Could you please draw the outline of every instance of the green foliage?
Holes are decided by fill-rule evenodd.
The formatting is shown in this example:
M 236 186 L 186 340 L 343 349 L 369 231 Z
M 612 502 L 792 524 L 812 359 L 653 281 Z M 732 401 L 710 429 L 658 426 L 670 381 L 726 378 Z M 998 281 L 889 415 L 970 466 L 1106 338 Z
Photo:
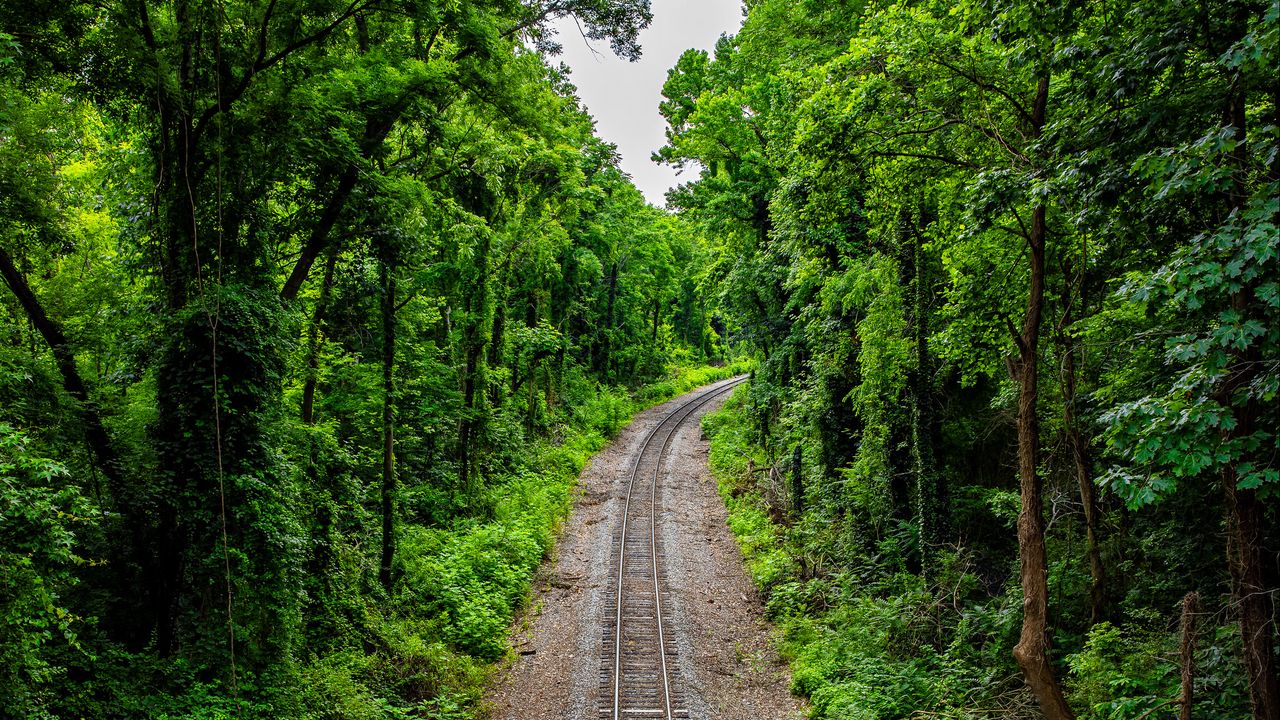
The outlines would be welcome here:
M 31 2 L 0 5 L 0 605 L 0 705 L 34 717 L 465 717 L 475 715 L 478 687 L 555 536 L 580 468 L 638 409 L 747 370 L 754 378 L 708 426 L 731 523 L 794 661 L 796 684 L 820 717 L 1019 717 L 1030 706 L 1009 654 L 1018 624 L 1016 444 L 1036 442 L 1044 491 L 1053 656 L 1075 707 L 1095 718 L 1159 717 L 1173 696 L 1171 598 L 1199 589 L 1209 608 L 1199 653 L 1198 714 L 1241 718 L 1250 699 L 1239 655 L 1266 656 L 1276 637 L 1264 558 L 1274 557 L 1280 396 L 1280 240 L 1274 83 L 1280 10 L 1259 0 L 1044 6 L 1022 0 L 883 3 L 751 0 L 740 33 L 680 58 L 664 86 L 667 133 L 658 161 L 698 172 L 668 196 L 674 215 L 647 205 L 545 51 L 555 47 L 554 20 L 568 19 L 630 59 L 651 16 L 647 0 L 571 0 L 553 3 Z M 1035 408 L 1018 408 L 1022 334 L 1032 280 L 1044 280 Z M 1043 273 L 1027 262 L 1035 236 L 1045 241 Z
M 1095 717 L 1163 717 L 1177 688 L 1162 685 L 1169 664 L 1062 664 L 1062 658 L 1106 655 L 1089 630 L 1113 623 L 1118 658 L 1168 650 L 1171 598 L 1214 589 L 1206 636 L 1220 656 L 1236 614 L 1255 689 L 1271 680 L 1261 668 L 1276 646 L 1270 561 L 1275 551 L 1280 325 L 1276 301 L 1278 139 L 1274 91 L 1278 10 L 1264 2 L 1227 0 L 1197 7 L 1157 2 L 1121 14 L 1104 5 L 985 2 L 884 4 L 763 1 L 749 3 L 743 29 L 708 52 L 687 51 L 669 72 L 660 109 L 669 127 L 658 160 L 700 172 L 667 199 L 715 242 L 710 270 L 728 333 L 759 354 L 757 371 L 724 420 L 708 419 L 713 461 L 751 568 L 787 633 L 798 685 L 820 717 L 1021 717 L 1032 704 L 1010 656 L 1021 609 L 1018 557 L 1041 552 L 1020 514 L 1031 500 L 1044 503 L 1049 661 L 1068 689 L 1067 704 Z M 1243 708 L 1239 691 L 1210 682 L 1197 690 L 1209 716 L 1231 717 Z M 891 618 L 928 617 L 909 629 L 931 628 L 915 638 Z M 1020 452 L 1037 463 L 1017 473 Z
M 85 621 L 67 607 L 66 596 L 77 582 L 76 568 L 89 565 L 76 535 L 85 532 L 95 523 L 93 507 L 68 480 L 67 466 L 41 456 L 31 448 L 31 438 L 8 424 L 0 421 L 0 661 L 5 669 L 0 674 L 0 703 L 10 711 L 34 718 L 53 717 L 48 708 L 58 683 L 63 680 L 66 669 L 61 658 L 66 651 L 84 653 L 77 636 Z
M 1180 483 L 1230 467 L 1239 474 L 1237 488 L 1258 490 L 1267 498 L 1280 484 L 1280 469 L 1256 457 L 1277 445 L 1275 408 L 1280 384 L 1280 292 L 1280 228 L 1273 222 L 1280 210 L 1280 197 L 1259 198 L 1212 233 L 1201 234 L 1176 251 L 1171 261 L 1147 274 L 1135 274 L 1121 291 L 1121 299 L 1149 306 L 1182 332 L 1165 340 L 1164 363 L 1171 375 L 1160 391 L 1116 406 L 1102 417 L 1109 426 L 1108 441 L 1128 462 L 1113 469 L 1107 479 L 1115 491 L 1135 508 L 1176 492 Z M 1240 371 L 1236 364 L 1244 356 L 1259 369 L 1225 398 L 1221 388 Z M 1235 410 L 1249 405 L 1271 409 L 1255 427 L 1239 428 Z M 1196 317 L 1205 329 L 1197 329 L 1186 321 Z
M 1171 695 L 1177 685 L 1175 667 L 1158 659 L 1174 648 L 1167 647 L 1162 633 L 1145 638 L 1124 635 L 1118 628 L 1104 622 L 1092 628 L 1081 652 L 1070 659 L 1073 670 L 1082 679 L 1076 689 L 1078 698 L 1099 717 L 1128 717 L 1135 713 L 1154 710 L 1159 704 L 1160 696 Z
M 473 717 L 489 665 L 505 653 L 507 629 L 569 506 L 571 489 L 586 460 L 638 410 L 733 371 L 704 368 L 730 352 L 703 294 L 708 243 L 692 225 L 646 204 L 549 56 L 556 20 L 569 19 L 628 59 L 639 55 L 638 34 L 651 19 L 647 0 L 388 6 L 368 4 L 234 2 L 219 6 L 136 3 L 37 3 L 0 9 L 0 224 L 9 239 L 0 251 L 0 427 L 5 428 L 3 614 L 4 706 L 56 717 Z
M 431 562 L 432 567 L 411 570 L 405 586 L 413 593 L 434 591 L 440 595 L 436 602 L 442 614 L 446 640 L 463 651 L 492 661 L 500 657 L 505 648 L 505 630 L 509 626 L 512 612 L 531 584 L 532 575 L 544 550 L 526 528 L 493 523 L 451 536 Z M 409 556 L 417 553 L 411 544 L 405 551 Z
M 759 498 L 751 498 L 745 501 L 738 499 L 725 501 L 730 508 L 729 526 L 741 544 L 752 578 L 759 586 L 767 588 L 777 584 L 791 573 L 792 569 L 789 559 L 780 546 L 777 531 L 770 522 L 766 510 L 751 501 Z
M 1017 632 L 1019 598 L 1009 595 L 979 600 L 978 583 L 968 559 L 957 556 L 947 559 L 933 587 L 917 576 L 898 570 L 905 549 L 889 537 L 863 559 L 852 556 L 846 527 L 812 517 L 789 527 L 771 520 L 763 494 L 746 472 L 745 458 L 750 456 L 749 421 L 740 391 L 718 412 L 704 418 L 704 428 L 711 439 L 711 463 L 730 511 L 729 521 L 757 584 L 766 592 L 770 616 L 782 629 L 781 649 L 791 662 L 793 691 L 811 699 L 814 718 L 904 718 L 926 708 L 945 718 L 979 717 L 978 708 L 1016 690 L 1016 670 L 1002 648 Z
M 591 394 L 583 403 L 581 407 L 582 416 L 588 426 L 603 436 L 610 437 L 617 433 L 629 417 L 632 406 L 631 400 L 625 389 L 606 386 Z
M 636 394 L 636 400 L 645 406 L 661 403 L 684 394 L 698 387 L 743 374 L 750 370 L 753 364 L 750 359 L 740 359 L 723 366 L 673 366 L 666 372 L 665 376 L 644 386 Z
M 1073 691 L 1082 708 L 1081 716 L 1093 720 L 1124 720 L 1162 714 L 1173 716 L 1176 711 L 1170 704 L 1179 694 L 1180 670 L 1174 660 L 1178 655 L 1178 635 L 1147 622 L 1135 622 L 1122 629 L 1104 621 L 1092 628 L 1080 652 L 1069 657 L 1068 663 L 1075 677 Z M 1237 659 L 1238 634 L 1224 626 L 1200 641 L 1195 657 L 1197 676 L 1195 680 L 1197 701 L 1193 713 L 1225 718 L 1248 716 L 1242 710 L 1246 693 L 1241 681 L 1244 675 Z

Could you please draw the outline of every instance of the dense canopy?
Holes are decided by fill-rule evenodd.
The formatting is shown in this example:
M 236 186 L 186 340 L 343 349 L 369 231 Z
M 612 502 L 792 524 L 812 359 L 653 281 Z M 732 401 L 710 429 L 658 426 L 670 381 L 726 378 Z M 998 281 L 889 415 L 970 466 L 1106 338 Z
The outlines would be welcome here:
M 745 0 L 746 24 L 709 53 L 689 50 L 670 71 L 660 109 L 668 137 L 653 159 L 690 171 L 663 211 L 646 204 L 577 100 L 552 27 L 561 19 L 630 60 L 651 17 L 648 0 L 30 0 L 0 5 L 0 716 L 27 718 L 482 718 L 482 688 L 565 514 L 584 461 L 640 407 L 750 365 L 752 378 L 706 426 L 734 529 L 814 718 L 1280 719 L 1276 616 L 1280 565 L 1280 5 L 1260 0 L 1106 2 Z
M 705 243 L 685 223 L 645 204 L 578 104 L 566 76 L 539 51 L 555 45 L 551 22 L 572 16 L 584 33 L 632 59 L 650 14 L 645 0 L 431 3 L 392 1 L 36 2 L 0 7 L 0 275 L 0 659 L 0 715 L 23 717 L 451 717 L 474 710 L 486 663 L 503 653 L 506 629 L 567 505 L 572 480 L 586 458 L 634 409 L 625 391 L 722 352 L 700 287 Z
M 668 141 L 656 158 L 702 169 L 699 178 L 670 193 L 670 200 L 715 243 L 714 275 L 731 335 L 749 340 L 763 355 L 749 395 L 720 427 L 719 460 L 740 494 L 746 457 L 773 469 L 757 504 L 740 507 L 744 531 L 795 660 L 796 684 L 822 718 L 988 717 L 1105 718 L 1280 717 L 1276 627 L 1280 400 L 1280 62 L 1280 10 L 1271 2 L 1025 2 L 1014 0 L 885 3 L 755 0 L 741 32 L 708 53 L 689 51 L 670 72 L 663 105 Z M 773 511 L 774 523 L 753 525 L 751 508 Z

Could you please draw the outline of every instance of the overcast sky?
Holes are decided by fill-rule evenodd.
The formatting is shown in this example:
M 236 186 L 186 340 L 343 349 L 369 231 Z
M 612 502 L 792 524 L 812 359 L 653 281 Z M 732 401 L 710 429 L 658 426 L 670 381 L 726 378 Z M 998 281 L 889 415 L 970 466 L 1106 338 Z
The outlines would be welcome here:
M 622 169 L 629 174 L 651 204 L 664 207 L 666 189 L 695 177 L 693 167 L 678 178 L 670 166 L 659 166 L 650 160 L 651 153 L 663 145 L 665 122 L 657 111 L 667 71 L 687 48 L 711 50 L 722 33 L 737 33 L 742 21 L 741 0 L 652 0 L 653 23 L 640 37 L 644 55 L 638 62 L 630 63 L 613 56 L 607 42 L 597 41 L 587 45 L 572 20 L 560 24 L 558 38 L 565 51 L 558 59 L 572 68 L 572 80 L 589 112 L 596 119 L 598 135 L 617 145 L 622 158 Z

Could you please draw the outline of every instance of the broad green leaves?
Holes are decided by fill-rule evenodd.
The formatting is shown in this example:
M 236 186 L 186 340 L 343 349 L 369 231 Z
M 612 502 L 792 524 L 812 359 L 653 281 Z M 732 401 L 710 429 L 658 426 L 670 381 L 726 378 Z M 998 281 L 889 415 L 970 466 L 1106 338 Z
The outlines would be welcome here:
M 1274 408 L 1280 388 L 1280 374 L 1274 370 L 1280 357 L 1280 314 L 1275 277 L 1280 276 L 1280 232 L 1273 221 L 1280 209 L 1280 199 L 1261 198 L 1211 233 L 1200 234 L 1178 250 L 1166 265 L 1132 279 L 1121 291 L 1123 298 L 1145 305 L 1179 332 L 1163 341 L 1166 382 L 1155 394 L 1120 404 L 1102 417 L 1111 427 L 1107 438 L 1134 466 L 1115 468 L 1108 477 L 1113 488 L 1133 506 L 1148 504 L 1178 490 L 1178 484 L 1233 468 L 1238 488 L 1274 492 L 1280 479 L 1280 470 L 1263 458 L 1274 454 L 1277 443 Z M 1238 427 L 1240 408 L 1254 408 L 1247 417 L 1251 427 Z M 1199 329 L 1184 321 L 1195 318 L 1204 323 Z M 1248 367 L 1240 367 L 1240 358 L 1247 358 Z

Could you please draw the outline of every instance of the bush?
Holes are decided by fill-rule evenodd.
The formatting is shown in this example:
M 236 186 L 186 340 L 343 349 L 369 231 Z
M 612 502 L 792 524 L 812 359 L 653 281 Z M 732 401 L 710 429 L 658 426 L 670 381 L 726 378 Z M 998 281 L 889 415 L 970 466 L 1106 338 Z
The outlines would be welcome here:
M 1081 651 L 1066 658 L 1071 671 L 1070 689 L 1082 720 L 1131 720 L 1174 716 L 1178 708 L 1171 703 L 1180 696 L 1180 668 L 1177 662 L 1180 636 L 1178 632 L 1167 630 L 1159 618 L 1138 616 L 1122 626 L 1103 621 L 1091 629 Z M 1196 655 L 1196 702 L 1193 717 L 1249 718 L 1245 673 L 1240 665 L 1239 631 L 1234 626 L 1217 627 L 1214 636 L 1201 639 Z

